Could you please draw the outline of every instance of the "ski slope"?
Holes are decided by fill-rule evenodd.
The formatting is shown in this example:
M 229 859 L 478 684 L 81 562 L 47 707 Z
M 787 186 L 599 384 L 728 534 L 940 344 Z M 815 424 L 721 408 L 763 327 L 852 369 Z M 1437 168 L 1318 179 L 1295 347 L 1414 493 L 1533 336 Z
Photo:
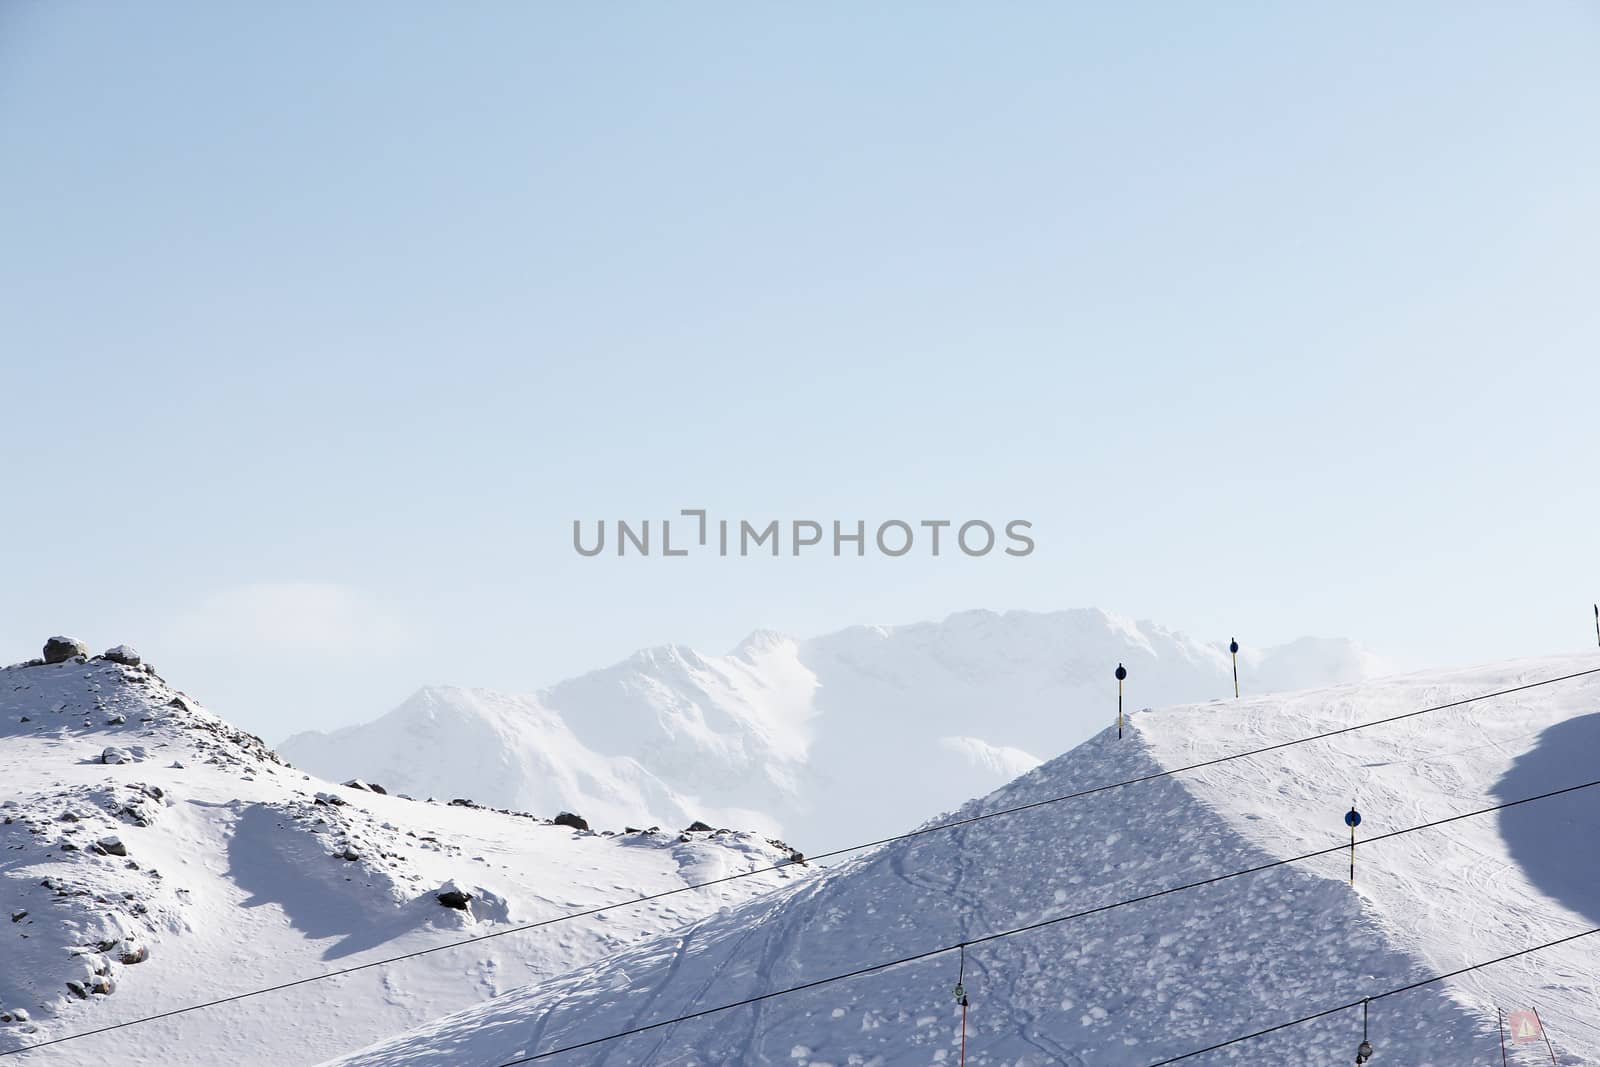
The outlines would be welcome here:
M 897 842 L 788 889 L 338 1060 L 339 1067 L 488 1067 L 703 1009 L 1347 841 L 1342 817 L 1354 799 L 1365 817 L 1362 834 L 1377 834 L 1600 777 L 1600 675 L 1593 675 Z M 1590 790 L 1359 847 L 1354 887 L 1343 851 L 978 945 L 968 950 L 969 1064 L 1142 1066 L 1600 924 L 1600 875 L 1593 843 L 1600 820 L 1600 790 Z M 956 1062 L 960 1017 L 951 997 L 958 961 L 954 952 L 538 1061 L 542 1063 L 919 1067 Z M 1594 655 L 1531 660 L 1297 693 L 1136 713 L 1123 741 L 1110 729 L 956 813 L 970 816 L 1598 666 Z M 1500 1062 L 1495 1009 L 1537 1006 L 1565 1064 L 1600 1064 L 1600 934 L 1378 1002 L 1371 1007 L 1375 1064 L 1452 1067 Z M 1361 1034 L 1360 1011 L 1347 1011 L 1194 1059 L 1193 1063 L 1300 1064 L 1352 1062 Z
M 419 795 L 464 795 L 502 806 L 541 811 L 562 802 L 614 825 L 705 820 L 763 830 L 818 852 L 859 839 L 897 833 L 993 788 L 1096 733 L 1112 718 L 1104 699 L 1113 665 L 1127 663 L 1129 707 L 1159 706 L 1232 694 L 1231 664 L 1224 640 L 1208 644 L 1151 622 L 1138 622 L 1093 608 L 1048 613 L 967 611 L 937 622 L 853 628 L 806 640 L 758 631 L 725 656 L 707 655 L 678 645 L 646 650 L 621 663 L 525 696 L 447 687 L 430 687 L 377 721 L 326 733 L 301 733 L 279 746 L 287 758 L 330 778 L 372 777 Z M 1274 648 L 1243 647 L 1240 660 L 1247 693 L 1353 682 L 1377 674 L 1378 660 L 1349 641 L 1307 638 Z
M 784 862 L 789 852 L 752 833 L 632 833 L 582 831 L 524 815 L 374 793 L 317 780 L 280 762 L 260 741 L 231 727 L 142 667 L 80 660 L 0 669 L 0 1051 L 547 918 Z M 406 1027 L 589 962 L 805 874 L 795 867 L 655 901 L 0 1060 L 21 1067 L 137 1063 L 197 1067 L 310 1064 Z M 443 907 L 436 894 L 452 884 L 473 895 L 467 912 Z M 126 762 L 102 762 L 108 747 L 118 749 Z

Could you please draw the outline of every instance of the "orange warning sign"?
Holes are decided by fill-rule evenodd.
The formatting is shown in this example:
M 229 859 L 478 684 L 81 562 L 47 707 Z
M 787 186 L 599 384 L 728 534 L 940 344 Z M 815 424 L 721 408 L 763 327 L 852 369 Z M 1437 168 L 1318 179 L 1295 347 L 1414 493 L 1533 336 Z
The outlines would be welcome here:
M 1508 1028 L 1514 1042 L 1534 1042 L 1542 1039 L 1542 1030 L 1536 1013 L 1530 1009 L 1513 1010 L 1507 1015 Z

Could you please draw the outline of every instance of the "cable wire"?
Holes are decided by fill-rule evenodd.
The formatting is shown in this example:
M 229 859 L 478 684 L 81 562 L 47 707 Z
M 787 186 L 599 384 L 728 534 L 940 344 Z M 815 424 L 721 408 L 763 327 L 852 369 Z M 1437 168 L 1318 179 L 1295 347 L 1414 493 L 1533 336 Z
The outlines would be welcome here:
M 642 1033 L 838 982 L 888 970 L 958 950 L 964 953 L 967 948 L 1038 930 L 1123 907 L 1340 852 L 1349 847 L 1342 843 L 1331 847 L 1215 876 L 973 938 L 857 969 L 655 1022 L 502 1063 L 498 1067 L 514 1067 Z M 1592 781 L 1366 838 L 1361 843 L 1367 845 L 1549 798 L 1600 786 L 1600 778 Z
M 1549 942 L 1476 963 L 1448 973 L 1437 975 L 1342 1005 L 1324 1010 L 1210 1046 L 1156 1062 L 1146 1067 L 1161 1067 L 1262 1037 L 1276 1032 L 1342 1012 L 1369 1002 L 1404 993 L 1480 969 L 1567 943 L 1600 932 L 1600 926 Z
M 911 831 L 742 872 L 515 926 L 247 991 L 0 1052 L 0 1058 L 30 1049 L 45 1047 L 237 1002 L 371 969 L 388 966 L 436 953 L 623 908 L 653 902 L 667 897 L 824 860 L 989 820 L 1164 778 L 1436 712 L 1600 673 L 1600 666 L 1337 729 L 1095 787 L 964 818 L 917 828 Z

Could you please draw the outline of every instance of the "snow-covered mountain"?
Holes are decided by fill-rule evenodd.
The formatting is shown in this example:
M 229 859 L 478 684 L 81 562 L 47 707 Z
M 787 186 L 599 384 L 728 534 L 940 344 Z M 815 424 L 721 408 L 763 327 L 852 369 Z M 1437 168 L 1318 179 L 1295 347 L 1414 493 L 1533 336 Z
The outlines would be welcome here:
M 1591 675 L 901 841 L 800 884 L 337 1061 L 340 1067 L 491 1067 L 640 1026 L 1344 842 L 1352 797 L 1364 815 L 1363 838 L 1600 778 L 1600 675 Z M 1600 925 L 1599 788 L 1360 846 L 1353 887 L 1344 851 L 981 943 L 967 950 L 968 1063 L 1013 1066 L 1138 1067 Z M 700 1064 L 915 1067 L 956 1062 L 961 1014 L 952 999 L 958 956 L 951 952 L 538 1061 L 558 1065 Z M 971 816 L 1596 667 L 1592 654 L 1410 676 L 1281 697 L 1259 697 L 1136 713 L 1124 740 L 1112 728 L 960 811 Z M 1372 1003 L 1373 1065 L 1455 1067 L 1501 1063 L 1496 1009 L 1537 1008 L 1563 1064 L 1600 1064 L 1600 934 Z M 1352 1062 L 1363 1032 L 1360 1010 L 1347 1010 L 1191 1061 L 1272 1065 Z
M 541 810 L 567 806 L 607 825 L 708 821 L 763 829 L 817 852 L 859 837 L 893 833 L 997 786 L 1098 731 L 1116 716 L 1115 664 L 1126 664 L 1129 709 L 1233 695 L 1227 640 L 1209 645 L 1157 625 L 1086 609 L 1051 613 L 971 611 L 936 622 L 894 627 L 857 627 L 805 641 L 760 631 L 722 657 L 673 646 L 642 651 L 621 663 L 525 696 L 442 687 L 426 689 L 377 721 L 328 733 L 301 733 L 279 745 L 286 758 L 329 777 L 369 776 L 422 796 L 466 795 L 499 805 Z M 1243 648 L 1238 659 L 1245 694 L 1358 681 L 1379 672 L 1377 660 L 1349 641 L 1306 638 L 1274 649 Z
M 0 669 L 0 1051 L 522 924 L 785 862 L 791 853 L 757 834 L 725 832 L 597 832 L 523 815 L 334 785 L 288 767 L 257 738 L 237 730 L 170 686 L 126 649 L 89 660 L 61 642 L 54 650 L 63 660 Z M 795 867 L 460 948 L 8 1058 L 6 1064 L 296 1065 L 312 1063 L 402 1028 L 586 963 L 808 873 Z

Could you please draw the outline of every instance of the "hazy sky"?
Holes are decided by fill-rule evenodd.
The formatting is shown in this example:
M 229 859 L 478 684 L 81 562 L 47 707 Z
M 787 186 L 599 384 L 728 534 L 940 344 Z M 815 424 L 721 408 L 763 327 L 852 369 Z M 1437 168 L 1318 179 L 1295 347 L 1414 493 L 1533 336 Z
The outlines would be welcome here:
M 26 658 L 53 632 L 140 647 L 170 679 L 266 737 L 377 715 L 428 681 L 529 689 L 667 640 L 722 651 L 756 626 L 809 634 L 862 622 L 902 623 L 962 609 L 1100 606 L 1217 639 L 1269 644 L 1305 633 L 1352 636 L 1410 666 L 1460 664 L 1592 645 L 1591 603 L 1600 593 L 1600 364 L 1600 13 L 1585 4 L 979 5 L 96 4 L 4 0 L 0 14 L 0 661 Z M 1038 548 L 1027 558 L 579 558 L 570 522 L 667 517 L 688 506 L 731 518 L 1031 520 Z

